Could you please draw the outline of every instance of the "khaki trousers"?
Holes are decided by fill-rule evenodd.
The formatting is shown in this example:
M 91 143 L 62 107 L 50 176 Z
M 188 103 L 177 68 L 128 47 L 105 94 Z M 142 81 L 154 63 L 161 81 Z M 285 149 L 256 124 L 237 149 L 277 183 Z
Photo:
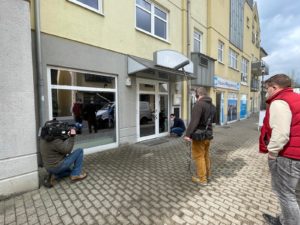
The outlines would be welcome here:
M 192 143 L 192 157 L 195 162 L 196 168 L 196 172 L 200 182 L 207 182 L 207 179 L 210 175 L 210 166 L 211 166 L 209 154 L 210 140 L 197 141 L 193 140 Z

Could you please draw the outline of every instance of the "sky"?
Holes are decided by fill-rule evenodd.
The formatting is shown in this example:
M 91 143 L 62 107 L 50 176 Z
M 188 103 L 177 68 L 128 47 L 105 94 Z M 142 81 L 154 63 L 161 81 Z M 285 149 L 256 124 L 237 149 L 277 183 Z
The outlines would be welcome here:
M 279 73 L 284 73 L 295 78 L 300 85 L 300 9 L 300 0 L 254 0 L 257 2 L 261 32 L 261 45 L 269 55 L 262 60 L 266 61 L 269 66 L 269 74 L 272 75 Z

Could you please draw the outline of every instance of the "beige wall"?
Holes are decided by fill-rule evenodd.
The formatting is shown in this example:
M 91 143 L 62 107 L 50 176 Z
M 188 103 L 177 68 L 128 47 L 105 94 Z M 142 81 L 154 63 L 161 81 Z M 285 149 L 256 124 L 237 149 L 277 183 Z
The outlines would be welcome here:
M 103 15 L 92 11 L 66 0 L 41 0 L 41 29 L 43 33 L 51 34 L 57 36 L 76 41 L 122 53 L 129 54 L 151 59 L 154 51 L 162 49 L 173 49 L 182 52 L 182 0 L 176 0 L 170 1 L 164 0 L 156 1 L 156 4 L 169 12 L 168 40 L 164 41 L 140 31 L 135 28 L 135 0 L 125 0 L 127 1 L 114 0 L 104 1 L 104 7 Z

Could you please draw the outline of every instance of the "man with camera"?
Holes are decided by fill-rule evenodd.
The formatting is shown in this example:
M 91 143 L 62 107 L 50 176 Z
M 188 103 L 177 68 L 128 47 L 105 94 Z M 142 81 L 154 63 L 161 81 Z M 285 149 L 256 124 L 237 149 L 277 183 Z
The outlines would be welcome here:
M 76 130 L 73 128 L 69 129 L 68 126 L 61 122 L 54 120 L 46 123 L 42 130 L 41 139 L 41 154 L 43 163 L 45 167 L 49 174 L 48 178 L 45 182 L 45 186 L 49 187 L 53 187 L 55 181 L 66 176 L 70 176 L 71 182 L 81 181 L 87 177 L 87 173 L 82 172 L 83 157 L 83 149 L 80 148 L 72 151 L 74 144 L 76 134 Z
M 213 137 L 212 134 L 212 123 L 214 120 L 215 111 L 216 111 L 215 107 L 212 103 L 212 99 L 207 95 L 207 91 L 204 87 L 200 87 L 195 90 L 195 94 L 197 99 L 195 106 L 193 107 L 191 119 L 190 123 L 186 131 L 185 135 L 184 140 L 192 142 L 192 157 L 195 162 L 196 168 L 196 172 L 197 176 L 192 176 L 192 181 L 206 187 L 208 180 L 210 176 L 210 158 L 209 154 L 210 142 Z M 197 137 L 197 131 L 202 131 L 201 134 L 211 134 L 201 137 Z

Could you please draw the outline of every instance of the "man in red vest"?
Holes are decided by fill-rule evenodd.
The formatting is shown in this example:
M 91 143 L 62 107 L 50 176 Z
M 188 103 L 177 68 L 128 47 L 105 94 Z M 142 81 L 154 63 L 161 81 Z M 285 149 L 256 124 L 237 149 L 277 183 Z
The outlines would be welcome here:
M 264 219 L 270 224 L 275 225 L 300 225 L 300 214 L 299 205 L 297 202 L 296 192 L 298 192 L 300 182 L 300 95 L 295 93 L 291 87 L 291 80 L 286 74 L 277 74 L 265 81 L 266 94 L 267 100 L 266 99 L 267 106 L 266 115 L 264 119 L 259 142 L 259 151 L 262 153 L 268 153 L 268 160 L 272 181 L 272 189 L 277 195 L 281 208 L 281 213 L 279 217 L 274 217 L 267 214 L 263 214 Z

